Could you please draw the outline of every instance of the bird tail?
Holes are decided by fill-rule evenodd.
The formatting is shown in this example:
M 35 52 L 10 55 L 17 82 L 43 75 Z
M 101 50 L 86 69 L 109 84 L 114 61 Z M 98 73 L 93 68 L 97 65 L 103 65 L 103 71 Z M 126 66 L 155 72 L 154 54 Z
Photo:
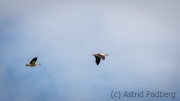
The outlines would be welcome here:
M 105 54 L 105 56 L 109 56 L 109 54 Z

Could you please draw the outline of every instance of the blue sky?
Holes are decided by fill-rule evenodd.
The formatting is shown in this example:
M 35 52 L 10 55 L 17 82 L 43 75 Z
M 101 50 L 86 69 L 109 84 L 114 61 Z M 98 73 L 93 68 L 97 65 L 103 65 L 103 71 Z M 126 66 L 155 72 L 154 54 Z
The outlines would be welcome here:
M 30 0 L 26 1 L 22 0 L 1 0 L 0 3 L 0 100 L 3 101 L 96 101 L 108 101 L 113 100 L 117 101 L 121 100 L 126 101 L 142 101 L 146 100 L 151 101 L 180 101 L 180 79 L 179 81 L 180 73 L 180 33 L 180 1 L 176 0 L 172 1 L 168 0 L 139 0 L 133 1 L 129 0 L 99 1 L 59 1 L 55 0 L 51 1 L 45 0 Z M 120 91 L 122 96 L 125 91 L 130 92 L 144 92 L 144 97 L 133 97 L 129 98 L 125 97 L 111 99 L 111 91 L 116 92 Z M 146 97 L 147 91 L 156 92 L 160 91 L 170 93 L 175 92 L 175 100 L 171 97 Z M 100 52 L 107 53 L 110 55 L 97 66 L 95 63 L 95 58 L 91 55 Z M 37 62 L 42 65 L 32 68 L 24 66 L 34 57 L 38 57 Z

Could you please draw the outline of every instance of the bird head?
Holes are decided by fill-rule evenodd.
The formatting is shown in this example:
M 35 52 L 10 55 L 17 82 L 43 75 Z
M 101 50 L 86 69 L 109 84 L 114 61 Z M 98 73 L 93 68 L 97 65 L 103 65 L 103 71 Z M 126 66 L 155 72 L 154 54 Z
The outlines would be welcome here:
M 26 66 L 31 66 L 28 64 L 26 64 Z

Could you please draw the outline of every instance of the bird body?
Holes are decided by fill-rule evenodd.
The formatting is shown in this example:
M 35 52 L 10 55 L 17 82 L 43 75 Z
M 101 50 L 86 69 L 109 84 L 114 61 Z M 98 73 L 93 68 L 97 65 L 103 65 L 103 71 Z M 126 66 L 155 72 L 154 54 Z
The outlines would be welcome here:
M 41 65 L 40 63 L 36 64 L 37 58 L 36 56 L 35 58 L 33 58 L 30 62 L 30 64 L 26 64 L 26 66 L 32 67 L 36 66 Z
M 96 60 L 97 61 L 95 61 L 98 66 L 99 64 L 101 59 L 104 60 L 105 60 L 105 56 L 110 56 L 108 54 L 100 53 L 96 54 L 93 54 L 94 57 L 95 55 Z

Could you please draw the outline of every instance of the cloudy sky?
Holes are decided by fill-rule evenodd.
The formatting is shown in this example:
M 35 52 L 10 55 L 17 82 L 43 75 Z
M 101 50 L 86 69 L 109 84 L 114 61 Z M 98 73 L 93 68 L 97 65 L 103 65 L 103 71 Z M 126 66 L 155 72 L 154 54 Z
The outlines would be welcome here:
M 1 0 L 0 3 L 0 100 L 3 101 L 97 101 L 123 101 L 142 101 L 146 100 L 151 101 L 179 101 L 180 99 L 180 43 L 180 1 L 178 0 L 119 0 L 93 1 L 87 0 L 82 1 L 46 0 Z M 107 53 L 110 55 L 97 66 L 93 54 L 100 52 Z M 37 63 L 41 62 L 41 66 L 31 68 L 25 66 L 33 57 L 38 57 Z M 151 91 L 151 94 L 159 92 L 168 93 L 167 97 L 159 97 L 147 96 L 147 91 Z M 144 97 L 123 96 L 126 92 L 143 92 Z M 122 93 L 120 99 L 117 98 L 118 92 Z

